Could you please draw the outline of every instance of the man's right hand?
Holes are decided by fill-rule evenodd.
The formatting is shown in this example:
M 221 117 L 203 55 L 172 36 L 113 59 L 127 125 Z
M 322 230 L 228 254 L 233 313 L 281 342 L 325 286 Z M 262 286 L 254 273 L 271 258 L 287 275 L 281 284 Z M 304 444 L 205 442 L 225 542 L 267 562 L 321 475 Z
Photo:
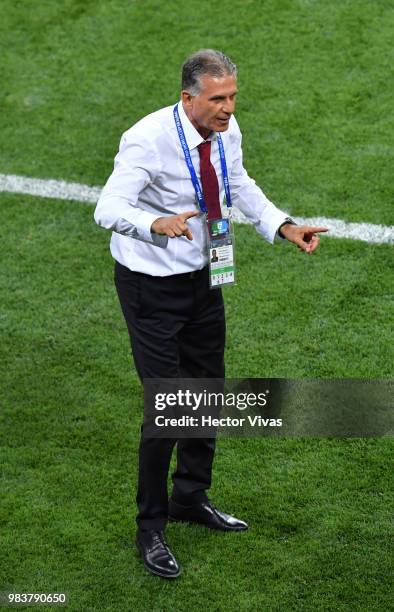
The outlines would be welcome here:
M 166 235 L 171 238 L 186 236 L 189 240 L 193 239 L 192 233 L 186 222 L 189 218 L 200 215 L 200 211 L 190 211 L 167 217 L 159 217 L 151 224 L 151 232 L 162 235 Z

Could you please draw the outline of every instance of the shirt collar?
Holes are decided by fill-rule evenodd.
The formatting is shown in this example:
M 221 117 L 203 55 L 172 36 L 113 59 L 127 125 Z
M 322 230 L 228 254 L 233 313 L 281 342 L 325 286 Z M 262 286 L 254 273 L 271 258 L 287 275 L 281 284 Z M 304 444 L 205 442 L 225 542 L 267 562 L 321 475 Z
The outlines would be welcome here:
M 208 141 L 213 141 L 217 139 L 217 132 L 211 132 L 210 136 L 205 140 L 199 133 L 193 125 L 187 116 L 185 112 L 181 101 L 179 101 L 178 106 L 178 110 L 180 118 L 185 135 L 186 141 L 190 150 L 191 150 L 197 147 L 202 143 Z

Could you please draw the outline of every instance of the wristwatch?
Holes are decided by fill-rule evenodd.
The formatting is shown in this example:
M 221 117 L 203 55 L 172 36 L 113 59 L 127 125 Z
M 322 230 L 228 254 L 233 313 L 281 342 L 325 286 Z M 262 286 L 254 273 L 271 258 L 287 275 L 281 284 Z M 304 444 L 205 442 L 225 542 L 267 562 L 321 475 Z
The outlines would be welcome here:
M 285 238 L 281 232 L 280 230 L 282 226 L 286 224 L 297 225 L 290 217 L 286 218 L 278 228 L 277 231 L 278 235 L 283 239 L 285 239 Z

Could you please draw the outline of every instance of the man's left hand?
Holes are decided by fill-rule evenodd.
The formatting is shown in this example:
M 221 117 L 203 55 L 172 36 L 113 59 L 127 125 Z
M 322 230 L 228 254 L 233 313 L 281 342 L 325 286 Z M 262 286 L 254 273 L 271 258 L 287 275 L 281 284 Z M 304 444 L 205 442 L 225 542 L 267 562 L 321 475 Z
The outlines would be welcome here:
M 280 233 L 289 241 L 297 245 L 300 250 L 310 254 L 315 251 L 320 241 L 319 237 L 314 234 L 321 233 L 329 231 L 329 228 L 323 227 L 316 227 L 304 225 L 296 225 L 287 223 L 280 227 Z

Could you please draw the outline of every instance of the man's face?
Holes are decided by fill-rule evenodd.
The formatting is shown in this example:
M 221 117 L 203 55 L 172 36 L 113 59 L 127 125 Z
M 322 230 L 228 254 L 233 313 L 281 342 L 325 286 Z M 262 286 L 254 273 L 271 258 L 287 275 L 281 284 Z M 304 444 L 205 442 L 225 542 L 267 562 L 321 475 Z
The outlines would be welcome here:
M 204 75 L 201 79 L 201 88 L 200 93 L 195 96 L 191 96 L 187 91 L 182 91 L 182 100 L 185 111 L 190 120 L 203 137 L 207 137 L 211 131 L 221 132 L 228 129 L 230 117 L 234 113 L 236 100 L 237 86 L 236 76 L 232 75 L 227 75 L 223 77 L 213 77 L 209 75 Z

